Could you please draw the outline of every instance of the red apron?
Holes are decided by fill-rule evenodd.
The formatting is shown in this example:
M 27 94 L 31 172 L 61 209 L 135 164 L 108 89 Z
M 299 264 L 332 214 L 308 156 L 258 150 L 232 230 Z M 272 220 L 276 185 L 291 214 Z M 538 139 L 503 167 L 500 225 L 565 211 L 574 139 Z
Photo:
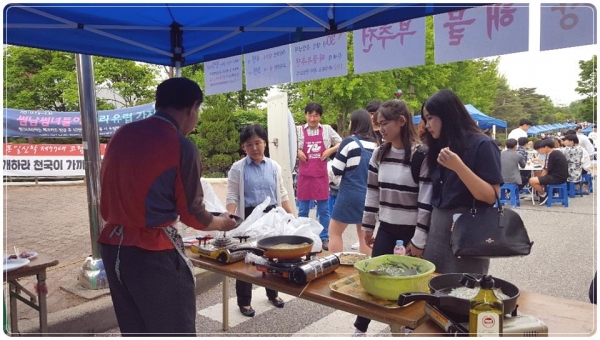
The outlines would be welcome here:
M 306 156 L 307 162 L 299 161 L 297 188 L 297 192 L 298 200 L 325 200 L 329 199 L 329 183 L 327 169 L 327 160 L 321 161 L 321 154 L 326 150 L 322 135 L 323 128 L 319 127 L 319 133 L 314 136 L 309 136 L 305 128 L 301 127 L 304 137 L 304 142 L 302 150 Z

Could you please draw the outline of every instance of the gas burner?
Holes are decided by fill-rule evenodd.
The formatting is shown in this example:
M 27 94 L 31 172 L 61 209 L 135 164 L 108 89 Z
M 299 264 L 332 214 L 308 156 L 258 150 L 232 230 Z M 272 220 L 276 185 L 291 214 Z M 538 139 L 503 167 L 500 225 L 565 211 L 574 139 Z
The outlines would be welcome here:
M 247 252 L 245 251 L 233 251 L 233 249 L 247 240 L 250 236 L 239 236 L 233 237 L 239 240 L 239 242 L 229 237 L 222 237 L 214 238 L 209 235 L 202 237 L 198 237 L 199 244 L 191 246 L 191 251 L 196 254 L 226 263 L 230 263 L 240 261 L 244 259 Z
M 278 260 L 270 259 L 265 263 L 260 264 L 256 263 L 253 263 L 258 271 L 263 272 L 263 276 L 267 274 L 273 274 L 280 276 L 298 284 L 304 284 L 311 281 L 316 278 L 334 271 L 339 267 L 339 258 L 332 254 L 327 256 L 315 259 L 304 258 L 300 258 L 289 260 Z
M 234 243 L 234 240 L 230 238 L 224 237 L 220 237 L 222 238 L 215 238 L 212 242 L 213 246 L 217 248 L 227 248 L 231 247 Z

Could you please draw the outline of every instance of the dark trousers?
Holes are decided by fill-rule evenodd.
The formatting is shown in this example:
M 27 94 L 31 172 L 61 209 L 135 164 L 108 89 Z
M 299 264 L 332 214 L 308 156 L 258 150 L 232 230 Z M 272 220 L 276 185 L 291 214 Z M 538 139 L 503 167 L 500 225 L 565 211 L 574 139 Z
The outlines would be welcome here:
M 374 257 L 387 254 L 393 254 L 393 251 L 396 244 L 396 240 L 403 240 L 404 245 L 408 245 L 414 235 L 415 227 L 408 227 L 392 225 L 384 222 L 381 222 L 374 242 L 371 256 Z M 363 332 L 366 332 L 371 320 L 365 317 L 357 316 L 356 320 L 354 324 L 355 328 Z
M 194 282 L 189 269 L 175 249 L 160 251 L 151 251 L 131 246 L 121 246 L 119 255 L 120 261 L 120 282 L 116 276 L 115 265 L 117 257 L 118 246 L 101 244 L 100 250 L 108 281 L 115 312 L 121 333 L 126 336 L 196 336 L 195 322 L 196 314 L 196 300 Z
M 237 303 L 239 307 L 246 306 L 250 306 L 252 297 L 252 284 L 241 280 L 236 280 L 236 287 Z M 278 296 L 278 292 L 271 289 L 265 288 L 268 299 L 272 300 Z
M 250 283 L 239 280 L 236 280 L 236 290 L 237 300 L 238 306 L 250 306 L 252 297 L 252 284 Z M 267 297 L 271 300 L 278 296 L 278 292 L 267 288 L 266 288 Z M 255 207 L 245 207 L 245 217 L 247 217 L 251 214 Z M 262 212 L 267 213 L 272 209 L 276 207 L 276 205 L 270 205 Z

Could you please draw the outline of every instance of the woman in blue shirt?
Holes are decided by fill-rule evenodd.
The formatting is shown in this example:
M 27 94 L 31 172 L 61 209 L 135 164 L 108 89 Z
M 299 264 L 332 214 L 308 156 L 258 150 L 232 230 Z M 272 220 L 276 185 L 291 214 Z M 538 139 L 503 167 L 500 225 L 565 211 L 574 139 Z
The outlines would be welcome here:
M 271 203 L 264 212 L 266 212 L 279 205 L 288 213 L 293 213 L 287 192 L 284 187 L 281 173 L 281 167 L 276 162 L 265 156 L 265 150 L 268 142 L 267 133 L 260 124 L 249 125 L 241 132 L 240 143 L 247 156 L 233 164 L 228 175 L 228 188 L 226 202 L 226 208 L 228 212 L 244 218 L 250 215 L 256 206 L 260 205 L 268 196 Z M 244 316 L 253 317 L 256 311 L 251 307 L 252 289 L 252 284 L 236 279 L 236 289 L 237 301 L 240 311 Z M 275 307 L 284 308 L 284 301 L 278 296 L 278 292 L 267 288 L 267 297 Z
M 500 151 L 492 139 L 482 133 L 456 94 L 449 90 L 440 90 L 425 101 L 422 107 L 422 117 L 426 122 L 425 140 L 429 147 L 428 160 L 433 186 L 432 204 L 433 208 L 427 242 L 424 252 L 424 258 L 434 263 L 438 273 L 450 273 L 461 272 L 487 274 L 490 259 L 455 258 L 451 252 L 450 241 L 453 215 L 466 212 L 472 207 L 492 207 L 503 181 L 501 172 Z

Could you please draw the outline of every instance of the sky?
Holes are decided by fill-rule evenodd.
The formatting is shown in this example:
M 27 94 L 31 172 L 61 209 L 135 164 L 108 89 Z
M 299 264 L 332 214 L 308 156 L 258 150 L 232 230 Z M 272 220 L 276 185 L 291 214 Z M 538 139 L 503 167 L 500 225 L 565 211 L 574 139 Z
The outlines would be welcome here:
M 540 51 L 539 45 L 540 41 L 539 2 L 530 4 L 530 16 L 529 51 L 504 55 L 500 55 L 499 72 L 506 77 L 511 89 L 516 89 L 524 87 L 537 88 L 536 93 L 550 97 L 555 105 L 568 105 L 573 101 L 583 98 L 575 91 L 580 71 L 579 60 L 589 61 L 599 51 L 598 44 L 545 51 Z

